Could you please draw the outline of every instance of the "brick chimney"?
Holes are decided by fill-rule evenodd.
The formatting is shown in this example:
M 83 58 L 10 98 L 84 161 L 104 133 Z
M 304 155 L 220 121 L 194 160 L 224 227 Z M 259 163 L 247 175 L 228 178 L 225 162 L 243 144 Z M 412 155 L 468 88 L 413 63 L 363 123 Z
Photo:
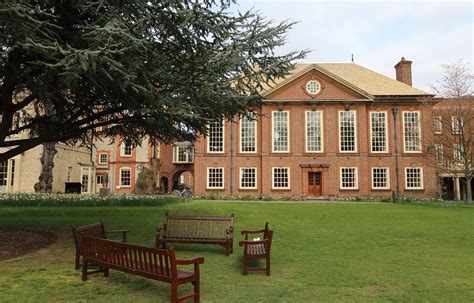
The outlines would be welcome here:
M 394 66 L 396 71 L 396 80 L 397 80 L 408 85 L 412 86 L 412 74 L 411 67 L 412 61 L 406 60 L 403 56 L 400 61 Z

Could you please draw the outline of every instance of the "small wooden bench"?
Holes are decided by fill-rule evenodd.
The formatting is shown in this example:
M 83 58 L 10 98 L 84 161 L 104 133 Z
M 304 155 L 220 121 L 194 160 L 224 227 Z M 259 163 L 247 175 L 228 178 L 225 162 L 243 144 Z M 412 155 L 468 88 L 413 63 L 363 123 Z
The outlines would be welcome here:
M 243 273 L 247 275 L 247 271 L 251 270 L 252 271 L 265 270 L 268 277 L 270 274 L 270 256 L 273 232 L 269 227 L 269 222 L 266 222 L 264 229 L 258 230 L 242 230 L 240 234 L 245 235 L 245 240 L 239 242 L 239 246 L 244 246 L 243 269 Z M 266 262 L 265 267 L 252 267 L 248 266 L 249 259 L 265 259 Z M 257 241 L 248 239 L 249 234 L 255 235 L 256 234 L 262 234 L 263 238 Z
M 164 223 L 162 228 L 157 228 L 156 241 L 156 248 L 165 248 L 167 243 L 189 243 L 212 244 L 217 244 L 225 248 L 227 257 L 233 252 L 233 241 L 234 217 L 233 213 L 230 217 L 206 216 L 190 216 L 170 215 L 166 212 L 164 218 Z
M 82 280 L 86 281 L 88 277 L 88 273 L 87 269 L 90 262 L 100 265 L 104 268 L 104 276 L 109 276 L 109 269 L 113 269 L 156 280 L 171 284 L 171 303 L 192 299 L 196 302 L 200 302 L 200 273 L 199 264 L 204 264 L 204 258 L 201 257 L 185 260 L 176 259 L 174 247 L 168 250 L 144 247 L 121 242 L 86 236 L 82 236 L 83 258 Z M 178 286 L 188 283 L 191 283 L 194 287 L 193 292 L 182 296 L 178 296 Z M 192 272 L 178 269 L 176 265 L 194 265 L 194 271 Z
M 75 268 L 76 270 L 80 268 L 80 258 L 82 254 L 82 248 L 81 235 L 83 234 L 89 236 L 106 239 L 108 234 L 122 234 L 122 241 L 126 242 L 128 230 L 106 230 L 102 221 L 98 222 L 94 223 L 83 226 L 77 227 L 72 227 L 73 236 L 75 245 Z

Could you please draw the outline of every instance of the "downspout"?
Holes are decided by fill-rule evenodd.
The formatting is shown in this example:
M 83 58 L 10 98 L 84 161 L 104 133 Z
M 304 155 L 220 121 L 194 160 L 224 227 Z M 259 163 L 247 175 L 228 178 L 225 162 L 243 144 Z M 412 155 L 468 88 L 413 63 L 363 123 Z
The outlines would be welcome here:
M 259 137 L 257 141 L 257 148 L 259 152 L 259 156 L 260 160 L 259 165 L 259 173 L 258 171 L 259 179 L 259 185 L 258 187 L 259 199 L 263 199 L 263 123 L 262 106 L 261 109 L 260 114 L 262 115 L 260 118 L 260 123 L 258 123 L 259 119 L 257 114 L 257 127 L 259 127 Z
M 229 190 L 231 196 L 233 193 L 233 158 L 234 154 L 233 147 L 233 126 L 234 122 L 232 121 L 231 120 L 230 127 L 230 159 L 229 178 L 230 180 L 229 185 L 230 183 Z

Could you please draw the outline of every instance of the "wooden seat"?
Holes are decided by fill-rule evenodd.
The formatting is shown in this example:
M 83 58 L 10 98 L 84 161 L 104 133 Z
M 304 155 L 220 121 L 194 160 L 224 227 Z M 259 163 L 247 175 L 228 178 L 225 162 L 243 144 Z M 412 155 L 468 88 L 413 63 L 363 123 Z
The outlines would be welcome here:
M 121 234 L 121 240 L 126 243 L 128 230 L 106 230 L 102 221 L 97 222 L 83 226 L 77 227 L 72 227 L 73 237 L 75 245 L 75 270 L 79 269 L 81 265 L 80 262 L 80 258 L 82 255 L 82 248 L 81 235 L 85 235 L 93 237 L 106 239 L 108 234 Z
M 269 222 L 266 222 L 264 229 L 258 230 L 245 230 L 241 231 L 241 235 L 245 235 L 245 240 L 239 242 L 239 246 L 243 246 L 244 250 L 243 269 L 243 274 L 247 274 L 247 271 L 254 271 L 265 270 L 268 277 L 270 274 L 270 257 L 271 247 L 273 232 L 269 227 Z M 248 261 L 251 259 L 265 259 L 266 262 L 265 267 L 252 267 L 248 266 Z M 248 240 L 248 234 L 256 235 L 261 234 L 263 239 L 261 240 Z
M 156 248 L 165 248 L 167 243 L 189 243 L 212 244 L 217 244 L 224 247 L 227 255 L 231 254 L 233 251 L 233 238 L 234 218 L 233 214 L 229 217 L 207 216 L 190 216 L 170 215 L 166 212 L 165 214 L 163 227 L 156 229 Z
M 176 259 L 174 248 L 166 249 L 147 248 L 147 247 L 98 238 L 82 235 L 83 259 L 82 280 L 86 281 L 88 277 L 88 265 L 92 262 L 99 265 L 104 268 L 104 276 L 109 276 L 109 269 L 113 269 L 156 280 L 171 284 L 171 303 L 192 299 L 196 302 L 200 302 L 200 272 L 199 265 L 204 263 L 204 258 L 200 257 L 184 260 Z M 189 283 L 193 285 L 192 293 L 181 296 L 178 295 L 178 286 Z M 187 271 L 178 269 L 177 265 L 194 265 L 194 271 Z

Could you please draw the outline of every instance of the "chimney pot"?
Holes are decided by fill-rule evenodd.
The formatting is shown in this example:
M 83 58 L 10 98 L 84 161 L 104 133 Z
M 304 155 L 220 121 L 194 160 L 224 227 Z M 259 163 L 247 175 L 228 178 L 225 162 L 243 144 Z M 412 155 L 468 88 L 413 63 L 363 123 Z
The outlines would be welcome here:
M 412 86 L 412 74 L 411 67 L 412 61 L 406 60 L 405 57 L 401 57 L 401 60 L 394 66 L 396 71 L 396 80 L 397 80 L 408 85 Z

